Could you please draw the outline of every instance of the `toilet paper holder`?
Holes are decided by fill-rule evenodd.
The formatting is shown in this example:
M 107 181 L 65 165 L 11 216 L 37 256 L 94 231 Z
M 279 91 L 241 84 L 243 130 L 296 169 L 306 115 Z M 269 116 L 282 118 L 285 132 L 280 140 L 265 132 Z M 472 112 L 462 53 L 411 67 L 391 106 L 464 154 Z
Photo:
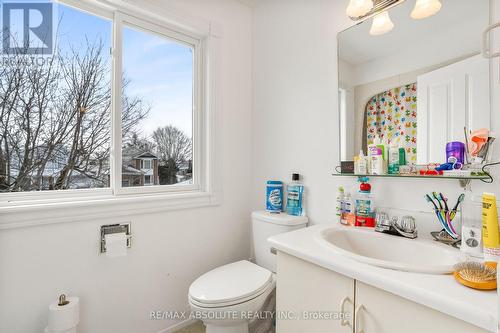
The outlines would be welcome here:
M 127 237 L 127 248 L 131 248 L 131 237 L 132 239 L 131 230 L 131 223 L 125 223 L 121 224 L 115 224 L 105 225 L 101 226 L 100 233 L 101 233 L 100 248 L 100 253 L 105 253 L 106 251 L 106 244 L 105 235 L 109 234 L 120 233 L 125 233 Z

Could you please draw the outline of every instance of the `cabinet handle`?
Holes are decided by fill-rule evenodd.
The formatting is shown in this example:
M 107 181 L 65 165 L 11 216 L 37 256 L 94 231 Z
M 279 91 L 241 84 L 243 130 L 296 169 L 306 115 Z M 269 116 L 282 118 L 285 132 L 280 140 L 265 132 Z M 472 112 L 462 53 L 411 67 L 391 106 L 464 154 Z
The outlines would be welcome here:
M 340 312 L 343 314 L 347 313 L 346 312 L 344 308 L 347 302 L 352 303 L 352 302 L 349 297 L 344 297 L 341 302 L 340 307 Z M 352 327 L 352 326 L 349 320 L 347 319 L 342 318 L 340 324 L 342 325 L 340 326 L 345 326 Z
M 364 330 L 362 329 L 360 329 L 359 316 L 361 311 L 366 309 L 365 308 L 361 303 L 355 310 L 355 332 L 358 333 L 364 333 Z

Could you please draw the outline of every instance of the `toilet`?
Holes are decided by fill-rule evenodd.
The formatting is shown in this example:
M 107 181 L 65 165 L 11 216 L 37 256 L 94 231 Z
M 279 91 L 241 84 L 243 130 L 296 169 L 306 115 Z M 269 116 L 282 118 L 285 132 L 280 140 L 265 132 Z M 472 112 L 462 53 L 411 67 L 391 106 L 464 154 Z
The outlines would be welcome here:
M 252 212 L 252 221 L 253 241 L 256 264 L 246 260 L 242 260 L 218 267 L 202 275 L 191 284 L 188 297 L 189 303 L 194 317 L 202 320 L 206 327 L 206 333 L 233 333 L 266 332 L 270 330 L 271 320 L 267 321 L 269 327 L 263 328 L 256 325 L 256 314 L 260 311 L 274 311 L 274 291 L 276 283 L 276 257 L 267 241 L 268 237 L 306 227 L 308 220 L 306 216 L 291 216 L 283 213 L 275 214 L 263 211 Z

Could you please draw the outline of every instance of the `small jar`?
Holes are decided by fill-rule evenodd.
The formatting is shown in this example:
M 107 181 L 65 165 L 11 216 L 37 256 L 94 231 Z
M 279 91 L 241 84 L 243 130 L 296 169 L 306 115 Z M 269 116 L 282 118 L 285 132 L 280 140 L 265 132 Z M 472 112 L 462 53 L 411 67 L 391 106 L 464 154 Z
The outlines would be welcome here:
M 446 162 L 449 162 L 450 158 L 451 157 L 452 157 L 456 158 L 456 162 L 460 163 L 463 165 L 464 164 L 465 152 L 465 144 L 462 142 L 454 141 L 456 142 L 449 142 L 446 146 Z

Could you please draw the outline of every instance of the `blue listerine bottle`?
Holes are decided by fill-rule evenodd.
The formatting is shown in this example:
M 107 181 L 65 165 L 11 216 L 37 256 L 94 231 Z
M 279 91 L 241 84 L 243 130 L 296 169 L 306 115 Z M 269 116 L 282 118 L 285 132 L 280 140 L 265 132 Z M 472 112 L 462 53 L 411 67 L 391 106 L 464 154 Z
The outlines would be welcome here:
M 292 181 L 287 187 L 287 205 L 286 209 L 288 214 L 298 216 L 303 215 L 303 197 L 304 187 L 299 180 L 300 177 L 299 174 L 294 173 L 292 176 Z

